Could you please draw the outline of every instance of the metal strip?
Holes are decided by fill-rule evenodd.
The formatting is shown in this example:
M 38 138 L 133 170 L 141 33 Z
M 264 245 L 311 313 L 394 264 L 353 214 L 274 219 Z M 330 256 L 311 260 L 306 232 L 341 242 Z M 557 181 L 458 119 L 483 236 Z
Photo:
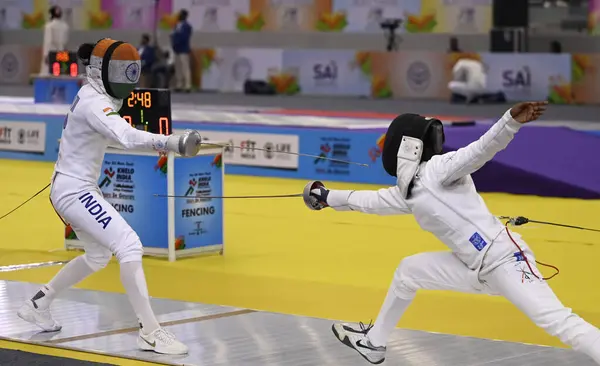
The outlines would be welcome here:
M 126 328 L 94 333 L 83 335 L 45 341 L 44 344 L 59 344 L 101 337 L 134 332 L 138 331 L 140 327 L 132 327 L 130 328 Z M 164 327 L 169 326 L 212 320 L 240 315 L 243 315 L 256 312 L 255 310 L 244 309 L 223 313 L 203 316 L 160 323 L 160 325 Z
M 70 260 L 65 261 L 54 261 L 35 263 L 24 264 L 12 265 L 0 266 L 0 272 L 4 272 L 15 271 L 30 269 L 46 267 L 62 265 L 67 264 Z

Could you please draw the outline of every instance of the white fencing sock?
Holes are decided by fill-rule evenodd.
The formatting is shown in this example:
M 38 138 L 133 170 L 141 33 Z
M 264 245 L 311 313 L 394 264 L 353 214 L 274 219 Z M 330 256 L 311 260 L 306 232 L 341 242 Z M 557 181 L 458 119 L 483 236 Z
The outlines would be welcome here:
M 146 281 L 141 261 L 134 261 L 120 264 L 120 275 L 122 283 L 125 289 L 131 304 L 138 318 L 141 323 L 144 334 L 149 334 L 161 327 L 160 326 L 151 308 L 149 298 Z
M 72 260 L 63 267 L 48 284 L 42 287 L 31 300 L 36 308 L 47 309 L 57 294 L 77 284 L 90 275 L 95 272 L 88 264 L 83 255 Z
M 390 336 L 414 297 L 410 299 L 401 299 L 396 295 L 393 283 L 387 294 L 374 325 L 368 333 L 368 337 L 373 346 L 385 346 Z

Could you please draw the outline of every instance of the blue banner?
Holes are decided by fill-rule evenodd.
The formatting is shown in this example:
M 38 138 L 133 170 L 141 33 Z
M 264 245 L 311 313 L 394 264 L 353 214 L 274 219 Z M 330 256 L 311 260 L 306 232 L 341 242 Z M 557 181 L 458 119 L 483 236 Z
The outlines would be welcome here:
M 127 155 L 108 153 L 105 157 L 100 178 L 98 184 L 105 198 L 123 217 L 138 235 L 144 247 L 163 248 L 168 248 L 168 222 L 167 199 L 153 197 L 154 194 L 167 195 L 166 161 L 156 156 Z
M 369 165 L 368 167 L 352 164 L 347 164 L 323 159 L 301 156 L 298 161 L 298 170 L 289 170 L 243 165 L 226 165 L 226 174 L 232 174 L 303 179 L 391 185 L 395 184 L 394 178 L 389 176 L 383 168 L 380 157 L 382 139 L 385 129 L 347 129 L 286 127 L 229 125 L 204 123 L 200 126 L 196 123 L 179 122 L 175 125 L 176 129 L 196 128 L 205 131 L 213 131 L 243 135 L 243 133 L 256 134 L 285 134 L 299 137 L 299 152 L 333 159 L 346 160 Z
M 175 231 L 176 239 L 175 244 L 176 250 L 197 248 L 223 244 L 223 224 L 224 216 L 222 199 L 203 198 L 203 196 L 223 196 L 223 179 L 222 156 L 218 155 L 202 155 L 191 158 L 179 158 L 175 159 L 174 179 L 175 183 L 175 195 L 190 197 L 188 198 L 178 198 L 175 203 Z

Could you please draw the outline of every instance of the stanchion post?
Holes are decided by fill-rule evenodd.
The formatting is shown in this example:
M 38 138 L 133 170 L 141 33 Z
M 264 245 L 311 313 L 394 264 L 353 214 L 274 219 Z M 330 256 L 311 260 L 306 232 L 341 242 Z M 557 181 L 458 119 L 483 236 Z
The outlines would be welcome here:
M 175 168 L 175 155 L 173 152 L 169 152 L 167 156 L 167 193 L 170 197 L 168 199 L 168 257 L 170 262 L 176 261 L 175 234 L 175 198 L 173 197 L 175 194 L 174 170 Z

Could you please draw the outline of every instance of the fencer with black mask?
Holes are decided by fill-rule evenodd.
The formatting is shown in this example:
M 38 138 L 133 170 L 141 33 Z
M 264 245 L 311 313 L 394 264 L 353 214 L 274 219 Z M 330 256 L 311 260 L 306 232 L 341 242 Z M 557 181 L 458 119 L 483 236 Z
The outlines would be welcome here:
M 600 364 L 600 331 L 563 305 L 537 269 L 534 254 L 517 233 L 512 232 L 489 211 L 484 201 L 477 191 L 471 175 L 506 147 L 523 125 L 539 118 L 546 109 L 546 101 L 516 104 L 478 140 L 459 150 L 443 154 L 444 130 L 440 121 L 412 114 L 399 115 L 390 125 L 385 138 L 382 159 L 384 169 L 398 180 L 396 186 L 378 190 L 328 190 L 319 182 L 310 182 L 305 189 L 305 202 L 310 209 L 319 210 L 329 207 L 337 211 L 353 211 L 381 215 L 412 214 L 422 229 L 432 233 L 452 251 L 423 253 L 404 258 L 395 271 L 392 283 L 373 327 L 355 327 L 348 324 L 333 324 L 332 331 L 339 340 L 356 351 L 372 364 L 384 362 L 388 338 L 419 290 L 450 290 L 503 296 L 514 304 L 536 324 L 574 349 L 587 355 Z M 529 273 L 527 281 L 523 279 L 523 273 Z
M 141 150 L 161 152 L 174 152 L 183 156 L 195 156 L 200 148 L 201 138 L 197 130 L 169 136 L 151 133 L 135 129 L 118 114 L 124 98 L 128 97 L 137 84 L 140 76 L 141 64 L 138 52 L 131 44 L 106 38 L 92 44 L 82 44 L 78 51 L 78 56 L 86 67 L 87 84 L 80 89 L 66 116 L 57 159 L 51 181 L 50 200 L 57 213 L 69 224 L 84 243 L 85 254 L 72 260 L 47 284 L 41 287 L 39 291 L 18 310 L 18 316 L 46 331 L 59 331 L 61 327 L 50 314 L 50 304 L 61 293 L 107 265 L 114 254 L 119 263 L 121 280 L 141 326 L 137 342 L 139 348 L 165 354 L 184 354 L 188 352 L 187 346 L 177 340 L 174 335 L 160 326 L 150 305 L 146 280 L 142 265 L 143 247 L 138 235 L 104 197 L 98 185 L 99 175 L 106 150 L 109 145 L 128 150 Z

